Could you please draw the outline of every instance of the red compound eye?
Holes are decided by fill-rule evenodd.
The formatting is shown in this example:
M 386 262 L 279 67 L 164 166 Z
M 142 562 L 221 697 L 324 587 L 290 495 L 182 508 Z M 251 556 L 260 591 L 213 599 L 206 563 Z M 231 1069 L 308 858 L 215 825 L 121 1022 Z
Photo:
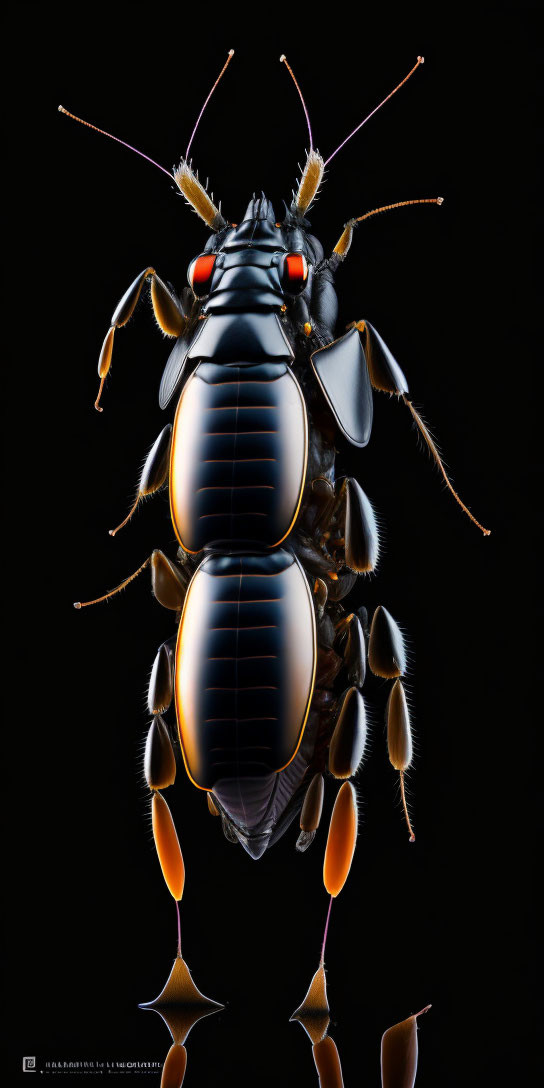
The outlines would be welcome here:
M 308 267 L 304 255 L 297 253 L 290 253 L 285 256 L 284 260 L 283 277 L 284 285 L 286 290 L 294 293 L 301 290 L 305 285 L 308 275 Z
M 199 298 L 208 294 L 216 258 L 216 254 L 206 254 L 198 257 L 190 264 L 188 277 L 189 282 L 194 292 Z

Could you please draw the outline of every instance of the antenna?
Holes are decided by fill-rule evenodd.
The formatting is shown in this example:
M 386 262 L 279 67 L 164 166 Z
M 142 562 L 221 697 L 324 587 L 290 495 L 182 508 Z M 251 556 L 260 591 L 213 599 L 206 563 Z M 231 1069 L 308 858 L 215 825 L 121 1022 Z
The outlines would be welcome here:
M 382 100 L 354 130 L 350 133 L 325 162 L 326 167 L 336 155 L 345 145 L 367 122 L 408 80 L 420 65 L 424 63 L 424 58 L 418 55 L 416 63 L 400 83 Z
M 119 138 L 109 133 L 86 121 L 70 112 L 61 105 L 59 105 L 58 110 L 72 119 L 93 130 L 108 137 L 124 146 L 146 160 L 164 173 L 172 180 L 174 180 L 172 173 L 145 154 Z
M 188 144 L 185 156 L 186 163 L 188 160 L 190 149 L 196 133 L 199 124 L 207 105 L 226 70 L 234 54 L 234 50 L 230 49 L 227 59 L 220 73 L 212 87 L 205 101 L 199 114 L 195 125 Z
M 355 223 L 359 223 L 375 215 L 402 207 L 411 205 L 432 203 L 441 206 L 444 200 L 443 196 L 434 198 L 424 198 L 407 200 L 391 204 L 374 209 L 355 219 Z
M 302 92 L 291 67 L 286 58 L 285 53 L 280 56 L 280 62 L 284 63 L 291 76 L 299 95 L 303 108 L 306 120 L 308 130 L 310 146 L 310 151 L 313 151 L 313 142 L 311 126 L 308 112 Z
M 334 248 L 333 253 L 342 260 L 346 257 L 351 245 L 354 229 L 357 225 L 373 216 L 399 208 L 412 205 L 423 204 L 434 204 L 440 206 L 443 204 L 444 197 L 435 197 L 433 198 L 424 198 L 401 201 L 376 208 L 356 218 L 350 219 L 346 224 L 343 232 Z

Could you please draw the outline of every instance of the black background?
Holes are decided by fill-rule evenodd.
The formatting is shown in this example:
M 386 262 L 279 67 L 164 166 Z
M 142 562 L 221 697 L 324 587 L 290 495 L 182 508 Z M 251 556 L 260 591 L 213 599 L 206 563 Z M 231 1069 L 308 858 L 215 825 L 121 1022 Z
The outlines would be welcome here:
M 406 408 L 377 394 L 372 444 L 349 462 L 377 508 L 384 534 L 379 572 L 361 586 L 359 602 L 389 607 L 407 634 L 417 755 L 408 783 L 418 842 L 409 847 L 384 739 L 385 683 L 368 683 L 371 751 L 357 782 L 361 829 L 351 878 L 333 908 L 328 951 L 329 995 L 346 1084 L 379 1084 L 379 1044 L 382 1030 L 432 1001 L 433 1009 L 420 1023 L 420 1085 L 533 1084 L 536 989 L 530 887 L 535 865 L 530 694 L 537 683 L 535 580 L 525 576 L 536 551 L 536 457 L 541 385 L 530 369 L 537 300 L 532 252 L 536 226 L 536 5 L 500 3 L 380 12 L 266 8 L 185 11 L 181 5 L 84 10 L 22 5 L 5 53 L 16 55 L 17 150 L 7 167 L 16 195 L 8 206 L 8 227 L 15 225 L 21 272 L 5 271 L 13 350 L 5 365 L 6 507 L 4 594 L 12 604 L 7 636 L 15 652 L 5 681 L 11 798 L 6 807 L 4 833 L 11 869 L 3 894 L 14 915 L 6 930 L 14 1027 L 9 1038 L 14 1080 L 24 1053 L 47 1059 L 162 1059 L 169 1045 L 165 1026 L 135 1006 L 160 990 L 175 952 L 175 912 L 154 856 L 140 754 L 146 731 L 145 688 L 156 646 L 171 633 L 171 618 L 152 601 L 147 575 L 109 605 L 76 613 L 70 603 L 114 587 L 156 547 L 175 553 L 166 497 L 153 499 L 114 541 L 106 533 L 126 512 L 144 454 L 164 424 L 155 393 L 170 346 L 157 333 L 147 304 L 118 336 L 102 416 L 94 411 L 97 354 L 114 305 L 138 271 L 149 263 L 181 289 L 189 260 L 201 250 L 207 231 L 158 172 L 129 152 L 57 114 L 58 103 L 142 149 L 167 167 L 180 158 L 201 104 L 230 47 L 237 53 L 192 146 L 194 161 L 232 219 L 239 219 L 253 190 L 264 189 L 280 212 L 308 144 L 300 104 L 279 56 L 285 50 L 305 92 L 317 146 L 326 156 L 424 53 L 426 65 L 334 160 L 311 224 L 328 251 L 348 218 L 390 201 L 442 194 L 445 206 L 401 210 L 362 226 L 338 278 L 341 323 L 368 316 L 395 353 L 441 444 L 461 495 L 492 533 L 487 539 L 461 514 L 418 444 Z M 197 1026 L 189 1039 L 187 1085 L 315 1085 L 309 1041 L 287 1017 L 302 998 L 317 963 L 327 900 L 321 878 L 325 832 L 336 789 L 329 782 L 323 831 L 307 856 L 295 855 L 293 830 L 257 864 L 228 842 L 181 770 L 170 800 L 188 868 L 182 911 L 183 951 L 203 992 L 228 1003 L 227 1011 Z

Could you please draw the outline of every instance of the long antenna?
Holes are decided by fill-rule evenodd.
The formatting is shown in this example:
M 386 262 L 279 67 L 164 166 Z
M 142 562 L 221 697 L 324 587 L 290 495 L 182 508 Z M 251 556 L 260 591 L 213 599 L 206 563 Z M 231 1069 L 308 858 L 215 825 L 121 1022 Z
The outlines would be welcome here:
M 144 153 L 135 148 L 119 138 L 111 134 L 84 120 L 70 112 L 61 105 L 59 105 L 58 110 L 72 119 L 93 130 L 108 137 L 124 146 L 149 162 L 160 170 L 170 178 L 170 180 L 174 180 L 171 172 L 156 162 Z
M 351 219 L 347 222 L 341 235 L 333 251 L 342 261 L 345 258 L 350 248 L 353 236 L 354 229 L 357 225 L 373 216 L 396 209 L 412 205 L 423 204 L 434 204 L 440 206 L 443 204 L 444 197 L 436 197 L 434 198 L 424 198 L 401 201 L 376 208 L 356 218 Z
M 325 162 L 326 167 L 336 155 L 345 145 L 367 122 L 408 80 L 420 65 L 424 63 L 424 58 L 418 55 L 416 63 L 400 83 L 382 100 L 354 130 L 350 133 Z
M 234 54 L 234 50 L 230 49 L 228 55 L 227 59 L 220 73 L 212 87 L 205 101 L 199 114 L 195 125 L 188 144 L 185 156 L 185 160 L 187 163 L 191 146 L 201 119 L 209 101 L 226 70 Z
M 374 209 L 361 216 L 356 218 L 355 222 L 359 223 L 375 215 L 402 207 L 419 204 L 432 203 L 441 206 L 444 200 L 443 196 L 434 198 L 424 198 L 408 200 L 391 204 Z
M 291 67 L 288 62 L 284 53 L 280 57 L 280 62 L 284 63 L 291 76 L 299 95 L 303 108 L 306 120 L 308 130 L 310 145 L 310 152 L 313 148 L 313 142 L 311 126 L 308 112 L 302 92 Z

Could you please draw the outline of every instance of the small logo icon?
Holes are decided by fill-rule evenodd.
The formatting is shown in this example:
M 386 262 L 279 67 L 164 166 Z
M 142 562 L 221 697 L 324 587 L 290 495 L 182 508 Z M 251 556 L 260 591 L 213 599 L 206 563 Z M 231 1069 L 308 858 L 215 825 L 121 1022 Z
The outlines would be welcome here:
M 36 1072 L 36 1058 L 27 1056 L 28 1057 L 23 1057 L 23 1061 L 22 1064 L 24 1072 Z

